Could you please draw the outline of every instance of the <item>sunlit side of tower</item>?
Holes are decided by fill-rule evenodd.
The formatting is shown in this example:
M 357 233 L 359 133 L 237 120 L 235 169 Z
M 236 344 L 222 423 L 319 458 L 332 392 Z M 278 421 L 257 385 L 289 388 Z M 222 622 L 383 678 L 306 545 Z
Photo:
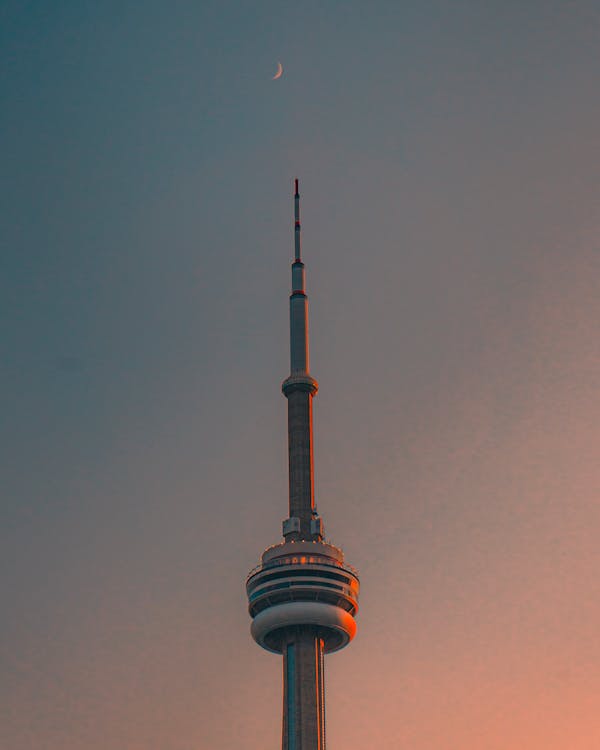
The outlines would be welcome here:
M 283 523 L 283 541 L 267 549 L 262 555 L 261 564 L 249 574 L 246 585 L 252 622 L 251 631 L 256 642 L 268 651 L 283 655 L 283 750 L 325 750 L 324 654 L 339 650 L 348 644 L 356 632 L 355 616 L 358 609 L 359 582 L 355 569 L 345 564 L 342 550 L 323 540 L 323 523 L 317 512 L 314 498 L 312 401 L 319 387 L 309 370 L 308 322 L 308 301 L 305 290 L 305 271 L 301 256 L 301 238 L 298 181 L 296 179 L 294 198 L 295 220 L 295 251 L 292 266 L 292 289 L 290 297 L 290 335 L 291 373 L 281 386 L 288 403 L 289 487 L 289 516 Z

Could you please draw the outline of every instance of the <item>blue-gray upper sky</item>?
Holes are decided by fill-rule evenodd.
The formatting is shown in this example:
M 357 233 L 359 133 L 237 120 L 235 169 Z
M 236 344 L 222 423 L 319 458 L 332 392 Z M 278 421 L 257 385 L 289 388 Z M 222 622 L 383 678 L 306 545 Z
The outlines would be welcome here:
M 592 0 L 508 2 L 90 2 L 5 2 L 0 6 L 1 250 L 0 302 L 2 514 L 0 584 L 0 746 L 9 750 L 262 750 L 280 743 L 281 664 L 251 642 L 242 582 L 264 547 L 278 540 L 287 505 L 285 402 L 278 389 L 288 370 L 287 298 L 292 250 L 292 179 L 299 176 L 311 322 L 312 369 L 321 386 L 315 405 L 317 499 L 328 533 L 360 570 L 363 589 L 358 638 L 345 652 L 327 659 L 328 739 L 331 747 L 427 750 L 595 750 L 600 744 L 599 490 L 600 166 L 600 8 Z M 279 60 L 285 73 L 272 81 Z

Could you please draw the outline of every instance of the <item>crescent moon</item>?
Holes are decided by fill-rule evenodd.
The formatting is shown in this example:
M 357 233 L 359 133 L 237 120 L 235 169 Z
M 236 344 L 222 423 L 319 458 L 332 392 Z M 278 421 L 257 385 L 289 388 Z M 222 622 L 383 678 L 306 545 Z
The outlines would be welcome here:
M 278 61 L 277 66 L 278 66 L 276 74 L 273 76 L 272 80 L 274 80 L 279 79 L 282 75 L 283 71 L 283 67 L 280 61 L 279 63 Z

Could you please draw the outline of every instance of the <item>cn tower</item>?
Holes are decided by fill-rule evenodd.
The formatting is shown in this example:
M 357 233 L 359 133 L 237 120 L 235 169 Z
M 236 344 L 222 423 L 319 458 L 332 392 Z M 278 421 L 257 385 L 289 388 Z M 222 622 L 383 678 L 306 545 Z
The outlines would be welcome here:
M 295 228 L 295 251 L 292 266 L 292 289 L 290 297 L 290 335 L 291 373 L 281 386 L 288 403 L 289 488 L 289 517 L 283 521 L 283 540 L 263 552 L 260 565 L 248 574 L 246 586 L 252 623 L 251 632 L 255 641 L 266 650 L 283 656 L 283 719 L 282 750 L 325 750 L 324 654 L 342 649 L 352 640 L 356 631 L 355 616 L 358 609 L 359 582 L 356 571 L 344 561 L 343 551 L 323 539 L 323 521 L 317 513 L 314 495 L 312 401 L 318 390 L 317 381 L 309 374 L 308 301 L 305 289 L 305 270 L 301 255 L 300 197 L 296 178 L 294 196 Z

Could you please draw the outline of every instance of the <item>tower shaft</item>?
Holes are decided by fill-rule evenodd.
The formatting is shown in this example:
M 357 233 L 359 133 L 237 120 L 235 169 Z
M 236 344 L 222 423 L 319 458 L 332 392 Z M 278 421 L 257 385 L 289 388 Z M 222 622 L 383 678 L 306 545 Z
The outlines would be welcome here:
M 315 628 L 308 626 L 299 626 L 288 632 L 283 649 L 284 660 L 283 669 L 284 678 L 282 750 L 325 750 L 324 650 L 324 641 Z

